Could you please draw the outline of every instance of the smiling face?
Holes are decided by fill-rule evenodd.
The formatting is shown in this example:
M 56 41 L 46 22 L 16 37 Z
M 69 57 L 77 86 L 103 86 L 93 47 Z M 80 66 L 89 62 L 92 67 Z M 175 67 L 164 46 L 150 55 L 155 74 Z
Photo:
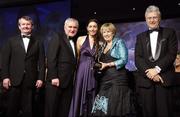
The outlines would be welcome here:
M 18 24 L 19 29 L 22 34 L 28 35 L 32 33 L 33 25 L 32 20 L 28 20 L 23 18 L 20 18 L 19 21 L 19 26 Z
M 108 28 L 104 28 L 102 31 L 102 35 L 105 41 L 107 42 L 111 42 L 113 40 L 114 34 L 112 30 L 109 29 L 111 28 L 106 27 Z
M 113 39 L 116 33 L 116 28 L 114 24 L 110 23 L 104 23 L 101 27 L 100 31 L 102 36 L 103 36 L 103 39 L 107 42 L 111 42 Z
M 92 36 L 95 36 L 97 34 L 98 30 L 98 24 L 97 23 L 92 21 L 92 22 L 89 23 L 87 27 L 88 34 Z
M 69 37 L 73 37 L 77 34 L 78 30 L 78 27 L 79 25 L 77 20 L 70 18 L 65 21 L 64 30 L 67 36 Z
M 158 7 L 153 5 L 150 5 L 146 10 L 145 14 L 145 18 L 147 25 L 149 28 L 150 29 L 160 28 L 159 27 L 161 19 L 161 13 Z
M 150 12 L 148 13 L 147 13 L 145 17 L 146 21 L 147 24 L 150 29 L 154 29 L 159 27 L 160 22 L 160 18 L 161 19 L 159 14 L 156 12 Z

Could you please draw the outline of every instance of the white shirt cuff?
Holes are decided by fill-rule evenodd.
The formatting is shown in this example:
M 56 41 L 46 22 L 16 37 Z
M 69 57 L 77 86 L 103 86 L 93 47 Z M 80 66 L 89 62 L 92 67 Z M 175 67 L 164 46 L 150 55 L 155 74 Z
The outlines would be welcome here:
M 161 68 L 159 66 L 155 66 L 156 71 L 159 73 L 161 72 Z

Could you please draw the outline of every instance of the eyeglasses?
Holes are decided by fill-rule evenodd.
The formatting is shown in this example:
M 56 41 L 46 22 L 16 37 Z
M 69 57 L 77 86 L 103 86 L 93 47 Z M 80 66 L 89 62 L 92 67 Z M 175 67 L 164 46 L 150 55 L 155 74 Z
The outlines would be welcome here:
M 146 17 L 147 20 L 158 20 L 159 17 Z

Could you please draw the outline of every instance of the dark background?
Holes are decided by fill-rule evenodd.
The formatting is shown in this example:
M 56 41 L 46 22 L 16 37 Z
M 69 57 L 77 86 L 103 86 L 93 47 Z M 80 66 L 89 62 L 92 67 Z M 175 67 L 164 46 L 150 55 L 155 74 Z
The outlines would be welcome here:
M 82 29 L 85 27 L 86 23 L 90 18 L 94 18 L 98 19 L 101 23 L 109 21 L 109 22 L 113 22 L 117 23 L 122 22 L 143 21 L 144 19 L 144 12 L 147 6 L 153 4 L 158 6 L 162 12 L 162 18 L 165 19 L 171 18 L 175 18 L 180 16 L 180 0 L 0 0 L 0 9 L 3 8 L 15 7 L 28 6 L 40 4 L 49 4 L 55 2 L 70 2 L 70 16 L 77 18 L 81 23 L 80 28 L 80 34 L 82 34 L 85 32 Z M 67 11 L 62 11 L 65 12 Z
M 123 21 L 142 20 L 144 17 L 144 12 L 147 6 L 151 5 L 152 4 L 156 5 L 160 8 L 163 13 L 163 17 L 166 18 L 179 17 L 180 13 L 180 0 L 70 0 L 71 4 L 71 16 L 76 17 L 80 20 L 83 21 L 87 21 L 89 18 L 94 17 L 98 18 L 99 20 L 108 21 L 106 20 L 113 21 L 111 20 L 118 21 Z M 70 1 L 68 0 L 0 0 L 0 8 L 10 7 L 30 5 L 46 3 L 55 2 L 66 1 Z
M 157 5 L 160 9 L 162 12 L 162 17 L 165 18 L 170 18 L 179 17 L 180 15 L 180 0 L 71 0 L 72 5 L 71 10 L 72 8 L 72 16 L 77 17 L 80 21 L 85 22 L 89 19 L 89 18 L 94 17 L 102 21 L 124 22 L 128 22 L 144 20 L 144 14 L 146 7 L 152 4 Z

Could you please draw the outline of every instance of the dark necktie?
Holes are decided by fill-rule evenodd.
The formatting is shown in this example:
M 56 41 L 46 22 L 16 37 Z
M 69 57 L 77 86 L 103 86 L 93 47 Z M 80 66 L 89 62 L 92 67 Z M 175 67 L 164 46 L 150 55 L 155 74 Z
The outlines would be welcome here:
M 70 37 L 68 38 L 70 42 L 71 39 L 73 42 L 73 37 Z
M 22 34 L 22 38 L 29 38 L 29 40 L 31 36 L 23 35 Z
M 160 29 L 157 28 L 149 30 L 149 33 L 156 32 L 160 31 L 158 30 Z

